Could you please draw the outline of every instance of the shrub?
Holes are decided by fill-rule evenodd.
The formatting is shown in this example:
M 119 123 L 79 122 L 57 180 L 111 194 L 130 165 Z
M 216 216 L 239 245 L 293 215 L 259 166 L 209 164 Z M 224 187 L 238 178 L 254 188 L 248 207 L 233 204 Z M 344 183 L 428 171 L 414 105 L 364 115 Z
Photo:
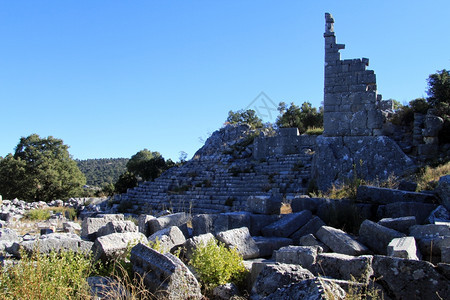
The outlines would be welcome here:
M 211 290 L 215 287 L 227 283 L 232 282 L 238 285 L 242 284 L 246 274 L 246 270 L 243 264 L 243 259 L 236 249 L 227 249 L 223 243 L 219 243 L 213 239 L 207 243 L 199 246 L 194 250 L 192 258 L 189 263 L 194 268 L 196 273 L 198 274 L 203 285 L 206 290 Z
M 324 128 L 322 127 L 309 127 L 306 131 L 305 133 L 308 135 L 322 135 L 324 130 Z
M 90 275 L 92 262 L 91 259 L 84 254 L 76 254 L 72 252 L 52 252 L 47 255 L 41 255 L 38 251 L 28 256 L 23 253 L 22 260 L 11 266 L 3 269 L 0 273 L 0 289 L 2 294 L 1 299 L 89 299 L 89 288 L 85 279 Z
M 51 215 L 50 210 L 44 209 L 33 209 L 26 212 L 25 217 L 30 220 L 47 220 L 49 219 Z

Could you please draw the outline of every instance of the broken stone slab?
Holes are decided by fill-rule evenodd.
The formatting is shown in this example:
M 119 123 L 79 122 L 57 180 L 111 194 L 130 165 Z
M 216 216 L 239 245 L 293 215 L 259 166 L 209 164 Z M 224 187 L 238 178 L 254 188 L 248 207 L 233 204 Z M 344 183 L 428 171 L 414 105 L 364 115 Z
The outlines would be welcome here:
M 200 285 L 193 274 L 189 270 L 180 259 L 169 253 L 162 254 L 142 244 L 138 244 L 131 249 L 131 261 L 133 266 L 133 270 L 141 276 L 145 285 L 157 299 L 202 299 Z
M 436 188 L 436 192 L 438 196 L 441 200 L 442 205 L 448 210 L 450 211 L 450 175 L 441 176 L 438 182 L 438 187 Z
M 213 224 L 214 226 L 214 234 L 218 234 L 220 232 L 238 228 L 245 227 L 250 228 L 251 222 L 250 213 L 246 212 L 230 212 L 226 213 L 222 213 L 218 215 Z
M 143 233 L 145 236 L 149 236 L 150 234 L 149 225 L 149 221 L 156 218 L 154 216 L 145 214 L 141 214 L 138 218 L 138 228 L 139 232 Z
M 413 260 L 420 260 L 421 258 L 420 252 L 418 251 L 414 237 L 404 237 L 402 238 L 395 238 L 388 244 L 387 251 L 387 255 L 389 256 L 408 259 Z
M 271 236 L 284 237 L 288 237 L 304 225 L 311 219 L 312 215 L 310 211 L 306 210 L 298 213 L 293 213 L 285 215 L 279 220 L 267 226 L 262 229 L 263 236 Z
M 436 268 L 430 263 L 426 261 L 409 260 L 400 258 L 375 255 L 372 261 L 372 267 L 374 272 L 374 276 L 381 285 L 387 289 L 388 294 L 393 296 L 396 299 L 446 299 L 450 294 L 450 287 L 449 280 L 439 273 Z
M 211 233 L 205 233 L 207 234 L 198 235 L 186 240 L 183 245 L 184 250 L 186 258 L 189 260 L 192 258 L 193 251 L 200 245 L 206 245 L 210 240 L 214 240 L 215 238 L 213 234 Z
M 271 224 L 281 219 L 282 215 L 267 215 L 255 214 L 251 214 L 250 217 L 250 226 L 249 230 L 251 235 L 254 236 L 261 236 L 262 234 L 262 228 Z
M 60 251 L 71 251 L 79 253 L 84 253 L 88 254 L 92 251 L 94 243 L 93 242 L 81 240 L 79 236 L 69 233 L 51 233 L 53 234 L 44 235 L 36 240 L 25 241 L 20 244 L 20 248 L 30 254 L 36 251 L 47 254 L 53 251 L 57 252 Z M 12 253 L 16 256 L 20 257 L 19 248 L 17 253 Z
M 282 197 L 264 196 L 249 196 L 247 199 L 246 210 L 252 213 L 259 214 L 264 214 L 268 215 L 273 214 L 279 214 L 282 203 Z
M 311 271 L 311 268 L 316 262 L 317 253 L 321 253 L 322 248 L 311 246 L 286 246 L 288 247 L 283 247 L 275 251 L 273 255 L 275 261 L 280 263 L 293 264 L 297 264 Z
M 217 240 L 225 244 L 229 248 L 235 248 L 243 257 L 245 259 L 255 258 L 259 256 L 259 249 L 255 241 L 251 236 L 247 227 L 240 227 L 242 228 L 233 229 L 221 232 L 216 235 Z
M 357 200 L 362 201 L 366 201 L 378 204 L 387 204 L 399 202 L 410 202 L 431 203 L 435 203 L 436 199 L 433 194 L 404 191 L 395 189 L 383 188 L 371 186 L 359 186 L 357 190 Z
M 238 289 L 236 285 L 232 283 L 228 283 L 226 284 L 220 285 L 216 287 L 213 289 L 213 293 L 214 299 L 220 300 L 224 300 L 233 299 L 233 297 L 240 296 L 239 290 Z
M 324 278 L 316 278 L 312 279 L 308 279 L 298 282 L 293 283 L 278 289 L 264 298 L 268 300 L 293 299 L 311 300 L 328 299 L 338 300 L 342 300 L 346 299 L 346 293 L 338 284 Z
M 320 274 L 321 276 L 330 277 L 336 279 L 357 281 L 363 283 L 368 283 L 373 272 L 371 267 L 372 259 L 372 255 L 353 256 L 337 253 L 322 253 L 317 255 L 316 259 L 315 270 L 314 274 Z
M 94 254 L 96 258 L 105 261 L 109 259 L 113 260 L 119 258 L 124 255 L 125 251 L 127 247 L 133 244 L 140 243 L 147 243 L 147 238 L 142 233 L 136 232 L 127 232 L 125 233 L 114 233 L 97 238 L 94 243 Z
M 293 242 L 297 242 L 300 238 L 309 234 L 311 234 L 315 235 L 316 233 L 321 227 L 326 225 L 318 216 L 314 216 L 314 217 L 307 222 L 307 223 L 294 233 L 290 237 L 295 241 Z
M 80 224 L 75 222 L 64 222 L 63 225 L 63 230 L 66 232 L 71 233 L 80 232 L 81 230 L 82 229 Z
M 400 202 L 384 205 L 379 205 L 377 212 L 377 219 L 388 218 L 397 218 L 401 217 L 414 216 L 416 219 L 417 224 L 423 224 L 429 216 L 430 214 L 437 206 L 436 204 L 425 203 L 407 202 Z
M 308 279 L 313 279 L 314 275 L 308 270 L 303 268 L 298 265 L 274 263 L 276 264 L 264 264 L 252 287 L 250 299 L 255 300 L 264 299 L 271 294 L 275 292 L 279 288 L 287 286 L 295 282 L 299 282 Z
M 450 248 L 450 225 L 446 224 L 428 224 L 426 225 L 418 225 L 410 227 L 410 236 L 415 237 L 421 253 L 426 260 L 430 259 L 434 263 L 442 261 L 442 254 L 444 249 L 444 257 L 445 255 L 446 248 Z
M 423 238 L 431 238 L 441 236 L 450 236 L 450 224 L 446 225 L 440 224 L 428 224 L 426 225 L 416 225 L 411 227 L 410 230 L 410 235 L 420 239 Z
M 322 248 L 323 252 L 327 252 L 330 250 L 328 246 L 316 239 L 316 237 L 312 234 L 307 234 L 309 235 L 302 236 L 299 241 L 299 245 L 302 246 L 318 246 Z
M 136 232 L 137 232 L 138 229 L 136 225 L 131 221 L 110 221 L 105 225 L 100 228 L 97 232 L 97 237 L 103 236 L 114 233 Z
M 412 226 L 416 225 L 416 218 L 413 216 L 406 216 L 408 217 L 392 218 L 384 218 L 377 222 L 378 224 L 383 226 L 397 231 L 403 233 L 408 234 L 409 232 L 409 228 Z
M 189 216 L 187 213 L 181 212 L 180 213 L 176 213 L 159 217 L 154 219 L 149 220 L 148 224 L 149 232 L 150 235 L 162 229 L 172 226 L 176 226 L 181 227 L 181 226 L 186 224 L 189 220 Z M 182 231 L 184 231 L 183 228 Z
M 154 233 L 148 239 L 149 242 L 158 243 L 160 248 L 159 251 L 164 254 L 169 252 L 175 247 L 183 244 L 186 240 L 185 236 L 180 229 L 176 226 L 170 226 Z
M 351 255 L 361 255 L 367 253 L 368 251 L 367 247 L 362 244 L 343 231 L 342 230 L 327 226 L 323 226 L 317 231 L 316 235 L 320 240 L 336 253 Z
M 93 241 L 97 238 L 97 233 L 100 228 L 104 226 L 111 221 L 117 220 L 119 221 L 123 221 L 125 217 L 121 214 L 106 214 L 96 217 L 92 217 L 84 218 L 82 223 L 81 236 L 82 237 L 90 240 Z
M 435 210 L 433 210 L 427 220 L 430 224 L 435 224 L 443 222 L 447 222 L 450 223 L 450 213 L 443 205 L 439 205 Z
M 217 214 L 197 214 L 192 217 L 192 222 L 191 220 L 193 231 L 193 236 L 196 236 L 208 233 L 214 233 L 214 224 L 216 217 L 217 219 Z
M 312 212 L 312 213 L 316 213 L 319 206 L 325 202 L 330 200 L 323 198 L 318 198 L 302 197 L 303 195 L 301 196 L 295 196 L 291 201 L 291 206 L 292 212 L 300 212 L 304 210 L 308 210 Z
M 377 254 L 381 254 L 385 255 L 387 252 L 387 245 L 395 238 L 399 238 L 407 236 L 402 233 L 389 228 L 383 226 L 369 220 L 365 220 L 360 226 L 359 235 L 359 240 Z
M 259 256 L 262 257 L 270 257 L 272 256 L 274 251 L 286 246 L 293 244 L 293 240 L 289 238 L 275 237 L 268 237 L 256 236 L 252 238 L 254 239 L 259 250 Z

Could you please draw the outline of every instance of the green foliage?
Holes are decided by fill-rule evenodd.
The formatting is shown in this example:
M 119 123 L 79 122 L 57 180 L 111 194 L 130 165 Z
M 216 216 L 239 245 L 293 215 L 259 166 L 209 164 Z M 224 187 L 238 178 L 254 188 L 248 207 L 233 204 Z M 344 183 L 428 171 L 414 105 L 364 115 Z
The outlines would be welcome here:
M 115 184 L 114 187 L 114 192 L 119 194 L 128 192 L 127 191 L 127 189 L 136 187 L 138 183 L 138 181 L 136 177 L 133 173 L 129 172 L 126 172 L 120 176 L 118 180 Z
M 304 102 L 300 108 L 292 102 L 288 108 L 287 103 L 281 102 L 279 105 L 278 110 L 280 114 L 276 121 L 276 125 L 281 128 L 290 128 L 297 127 L 302 135 L 310 128 L 316 127 L 317 128 L 323 127 L 323 110 L 321 109 L 318 110 L 312 106 L 310 102 Z
M 408 105 L 402 106 L 397 110 L 391 120 L 392 123 L 396 125 L 408 126 L 412 126 L 414 121 L 414 114 L 417 113 L 426 114 L 430 107 L 425 98 L 418 98 L 417 99 L 410 101 Z
M 86 181 L 85 177 L 69 154 L 67 145 L 63 144 L 62 140 L 51 137 L 41 138 L 37 134 L 33 134 L 25 138 L 23 136 L 15 149 L 14 155 L 9 154 L 4 158 L 0 160 L 0 194 L 7 198 L 18 198 L 30 201 L 50 201 L 56 199 L 65 199 L 72 197 L 79 196 L 82 192 L 82 187 Z
M 430 190 L 434 190 L 437 186 L 439 178 L 442 176 L 450 174 L 450 162 L 446 163 L 435 167 L 427 166 L 419 171 L 417 175 L 416 180 L 418 185 L 417 190 L 419 191 Z
M 444 120 L 443 128 L 439 131 L 439 140 L 440 144 L 450 143 L 450 72 L 444 69 L 434 74 L 431 74 L 428 79 L 428 84 L 429 88 L 427 92 L 429 96 L 427 100 L 431 107 L 435 109 L 437 115 Z
M 67 219 L 71 220 L 75 220 L 77 216 L 77 213 L 75 209 L 71 207 L 47 207 L 49 208 L 37 209 L 33 209 L 29 210 L 25 213 L 25 217 L 29 220 L 48 220 L 51 216 L 51 212 L 56 213 L 62 213 Z
M 199 276 L 202 283 L 207 290 L 210 290 L 219 285 L 231 282 L 240 285 L 244 279 L 246 274 L 246 270 L 244 266 L 242 257 L 236 249 L 227 249 L 224 244 L 220 243 L 213 239 L 208 242 L 197 247 L 193 252 L 193 256 L 189 263 L 195 270 Z
M 47 255 L 41 255 L 38 251 L 29 256 L 23 253 L 22 259 L 15 264 L 2 269 L 0 273 L 0 289 L 2 294 L 1 299 L 27 299 L 31 300 L 38 299 L 90 299 L 89 288 L 86 279 L 90 275 L 92 262 L 91 259 L 84 254 L 78 254 L 63 251 L 59 253 L 53 252 Z
M 230 124 L 238 124 L 240 125 L 245 124 L 249 125 L 252 129 L 261 128 L 263 127 L 263 123 L 261 119 L 257 116 L 255 111 L 251 109 L 247 109 L 249 110 L 239 110 L 235 112 L 231 111 L 229 111 L 228 116 L 226 122 Z
M 25 213 L 25 217 L 30 220 L 47 220 L 50 218 L 51 214 L 49 210 L 45 209 L 34 209 L 30 210 Z
M 125 158 L 112 158 L 106 159 L 96 159 L 76 160 L 77 164 L 79 168 L 86 178 L 86 184 L 90 186 L 103 187 L 108 184 L 113 184 L 119 179 L 120 175 L 124 173 L 127 170 L 126 165 L 129 159 Z
M 322 127 L 309 127 L 306 131 L 305 133 L 308 135 L 322 135 L 324 130 L 324 128 Z

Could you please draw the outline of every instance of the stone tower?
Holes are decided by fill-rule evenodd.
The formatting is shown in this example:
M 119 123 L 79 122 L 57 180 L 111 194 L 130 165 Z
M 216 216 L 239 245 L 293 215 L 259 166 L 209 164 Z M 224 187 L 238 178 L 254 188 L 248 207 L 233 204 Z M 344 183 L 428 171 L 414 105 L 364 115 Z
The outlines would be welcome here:
M 383 116 L 378 108 L 378 104 L 381 100 L 381 95 L 377 95 L 376 76 L 373 70 L 365 70 L 370 61 L 366 58 L 341 60 L 339 50 L 345 49 L 345 44 L 336 44 L 336 38 L 334 30 L 334 19 L 330 13 L 325 14 L 326 23 L 324 36 L 325 40 L 325 61 L 324 96 L 324 136 L 374 136 L 381 135 L 381 129 L 383 122 Z

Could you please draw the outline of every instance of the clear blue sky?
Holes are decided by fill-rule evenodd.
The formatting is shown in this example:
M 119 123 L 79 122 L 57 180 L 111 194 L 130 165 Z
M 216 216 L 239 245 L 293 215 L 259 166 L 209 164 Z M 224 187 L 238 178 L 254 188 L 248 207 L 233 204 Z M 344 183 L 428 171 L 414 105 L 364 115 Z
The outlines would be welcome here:
M 162 153 L 164 157 L 178 160 L 180 151 L 186 151 L 190 158 L 202 144 L 200 140 L 223 125 L 229 110 L 245 109 L 262 91 L 275 103 L 282 101 L 300 104 L 307 100 L 318 108 L 323 98 L 323 52 L 324 12 L 333 13 L 338 42 L 346 44 L 346 49 L 341 51 L 343 58 L 370 58 L 370 67 L 377 74 L 378 88 L 384 99 L 392 98 L 404 102 L 426 95 L 428 75 L 444 68 L 450 69 L 449 1 L 226 1 L 100 1 L 59 1 L 24 1 L 0 0 L 0 157 L 14 151 L 20 137 L 36 133 L 43 137 L 51 135 L 64 140 L 74 158 L 82 159 L 93 158 L 128 157 L 145 148 Z

